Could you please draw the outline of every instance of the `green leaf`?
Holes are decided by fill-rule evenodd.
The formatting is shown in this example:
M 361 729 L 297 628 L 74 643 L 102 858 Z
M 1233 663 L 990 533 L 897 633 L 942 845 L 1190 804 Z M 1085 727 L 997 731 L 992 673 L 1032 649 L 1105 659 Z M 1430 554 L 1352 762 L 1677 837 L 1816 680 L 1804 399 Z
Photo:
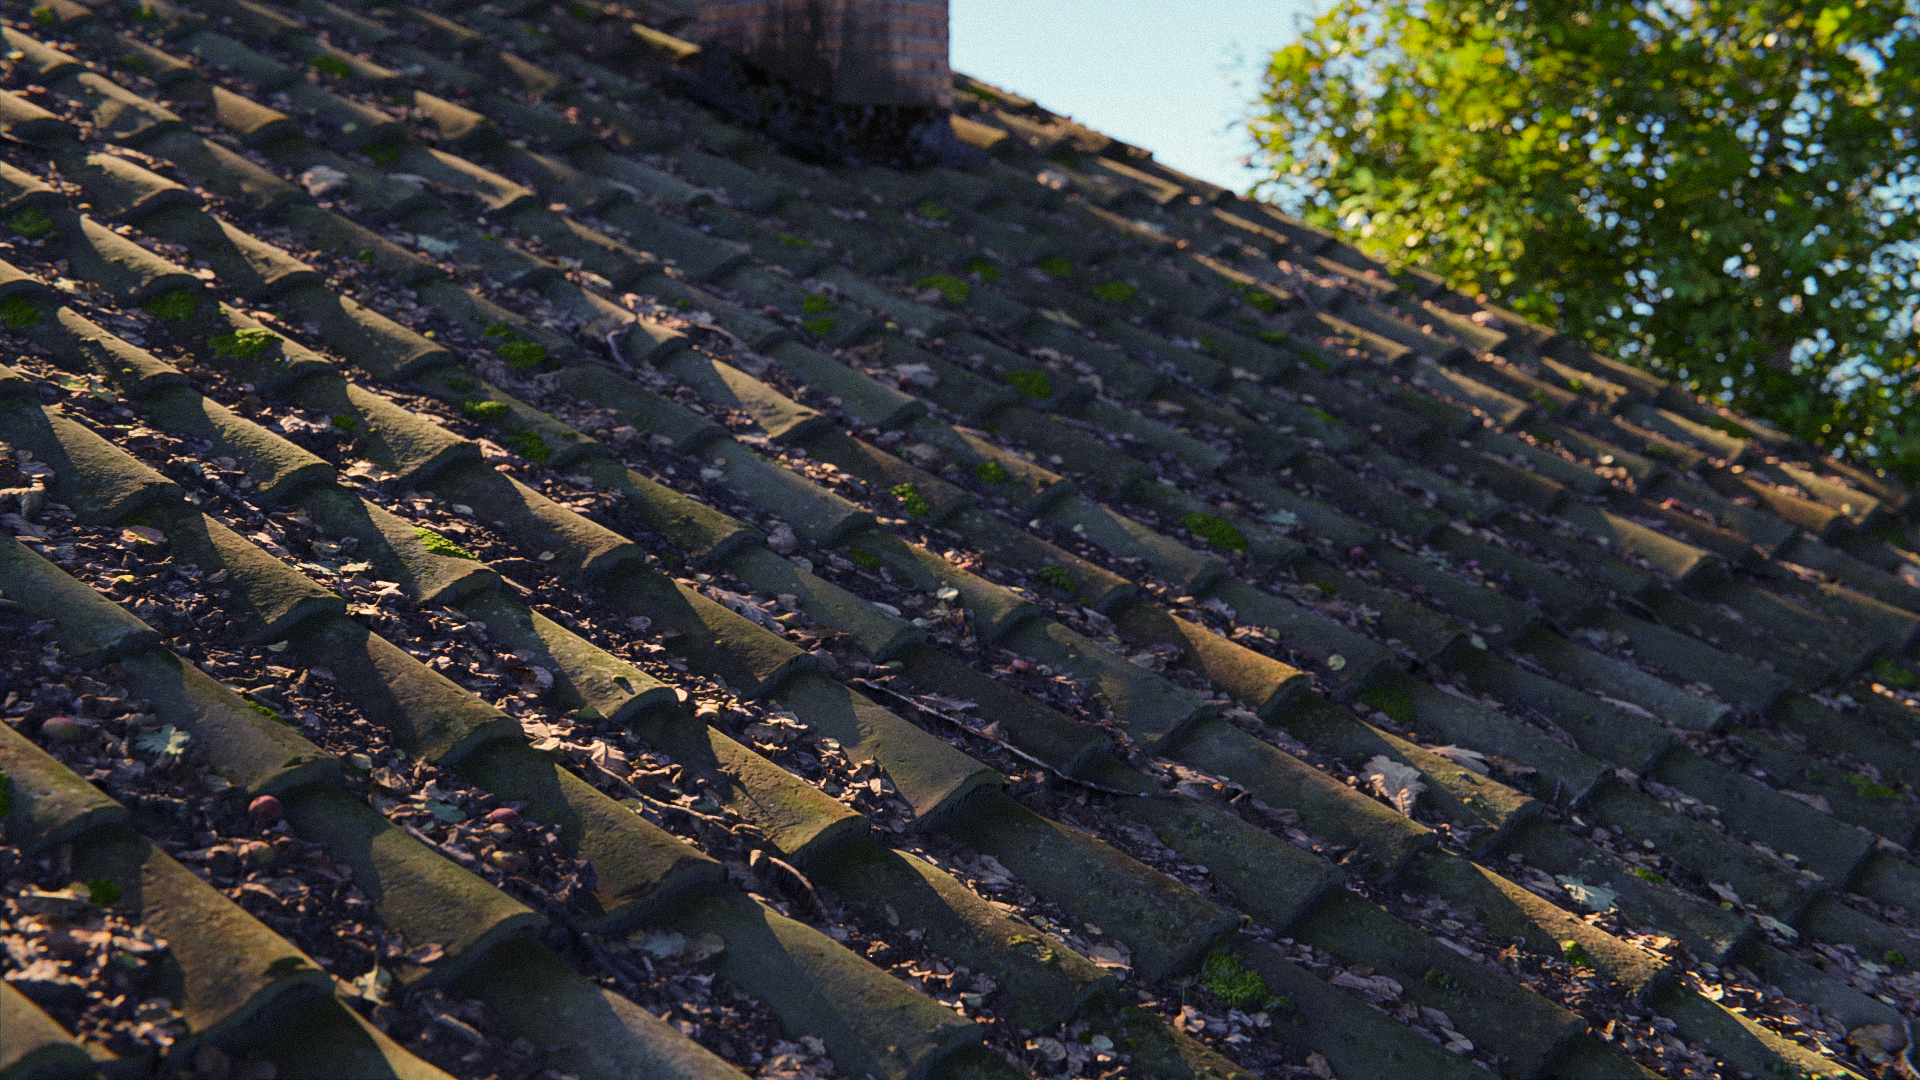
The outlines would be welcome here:
M 801 311 L 803 315 L 815 315 L 831 311 L 833 306 L 831 300 L 823 294 L 817 293 L 809 293 L 802 298 Z
M 832 333 L 836 325 L 836 320 L 829 316 L 820 316 L 803 320 L 801 326 L 803 330 L 817 337 L 825 338 Z
M 1037 264 L 1037 268 L 1050 276 L 1063 279 L 1070 277 L 1074 274 L 1075 269 L 1071 261 L 1064 256 L 1054 255 L 1043 260 Z
M 1556 876 L 1557 880 L 1573 900 L 1589 911 L 1600 912 L 1608 910 L 1615 906 L 1618 898 L 1617 891 L 1598 885 L 1589 885 L 1578 877 Z
M 1071 573 L 1059 565 L 1048 565 L 1042 567 L 1036 574 L 1037 579 L 1043 584 L 1070 594 L 1076 593 L 1078 585 Z
M 1134 298 L 1138 292 L 1137 288 L 1125 282 L 1116 280 L 1104 283 L 1092 289 L 1093 296 L 1103 301 L 1117 304 L 1124 303 Z
M 163 758 L 178 758 L 183 755 L 191 739 L 190 735 L 169 724 L 156 731 L 145 731 L 135 736 L 132 741 L 134 748 L 146 752 L 155 754 Z

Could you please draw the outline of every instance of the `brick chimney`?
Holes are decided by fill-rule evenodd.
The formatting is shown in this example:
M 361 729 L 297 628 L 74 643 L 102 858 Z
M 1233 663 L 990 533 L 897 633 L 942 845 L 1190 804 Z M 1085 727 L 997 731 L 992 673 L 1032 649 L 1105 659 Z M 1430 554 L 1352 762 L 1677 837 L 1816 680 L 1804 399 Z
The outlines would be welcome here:
M 798 150 L 829 159 L 900 166 L 934 163 L 973 165 L 981 155 L 957 141 L 951 132 L 952 77 L 948 62 L 948 0 L 698 0 L 698 36 L 702 49 L 699 71 L 689 88 L 695 95 L 743 123 L 760 128 Z

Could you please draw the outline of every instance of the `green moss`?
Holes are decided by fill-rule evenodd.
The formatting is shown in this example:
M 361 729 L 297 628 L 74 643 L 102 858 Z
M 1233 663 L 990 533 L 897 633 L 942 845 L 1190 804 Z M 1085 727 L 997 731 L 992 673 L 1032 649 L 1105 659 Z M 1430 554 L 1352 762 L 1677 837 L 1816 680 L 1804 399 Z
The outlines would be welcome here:
M 927 198 L 915 209 L 918 215 L 929 220 L 940 221 L 948 220 L 953 216 L 950 210 L 932 198 Z
M 1071 169 L 1079 169 L 1081 164 L 1080 156 L 1072 150 L 1063 147 L 1053 150 L 1048 156 L 1048 160 Z
M 1291 339 L 1290 333 L 1282 330 L 1262 330 L 1257 332 L 1256 337 L 1264 343 L 1272 345 L 1286 345 Z
M 1333 597 L 1337 592 L 1337 587 L 1328 582 L 1322 581 L 1311 583 L 1311 586 L 1320 592 L 1323 597 Z
M 1010 479 L 1009 475 L 999 462 L 990 460 L 977 464 L 973 470 L 976 479 L 987 484 L 998 484 L 1006 482 Z
M 382 144 L 364 149 L 365 155 L 376 164 L 385 167 L 390 167 L 398 164 L 401 158 L 401 150 L 396 146 L 389 144 Z
M 476 380 L 462 376 L 447 379 L 446 386 L 453 391 L 464 393 L 479 389 L 480 383 Z
M 1873 676 L 1874 680 L 1894 689 L 1910 689 L 1920 682 L 1908 667 L 1889 657 L 1883 657 L 1876 662 Z
M 1037 264 L 1037 268 L 1051 276 L 1063 279 L 1070 277 L 1074 274 L 1075 269 L 1071 261 L 1062 255 L 1056 255 L 1043 260 Z
M 332 416 L 331 422 L 334 427 L 344 432 L 352 432 L 360 423 L 357 417 L 345 414 Z
M 1458 981 L 1436 968 L 1429 968 L 1422 979 L 1428 985 L 1439 989 L 1450 990 L 1457 989 Z
M 506 446 L 527 459 L 544 464 L 552 457 L 552 450 L 539 435 L 531 431 L 523 430 L 508 435 L 503 441 Z
M 482 332 L 482 337 L 488 339 L 502 338 L 509 339 L 514 339 L 518 337 L 516 330 L 509 324 L 502 322 L 496 322 L 486 327 Z
M 1244 535 L 1232 524 L 1211 514 L 1193 513 L 1182 517 L 1181 522 L 1188 532 L 1218 547 L 1238 551 L 1245 551 L 1248 545 Z
M 426 550 L 433 554 L 460 558 L 479 562 L 477 557 L 465 550 L 443 535 L 425 526 L 416 526 L 414 530 L 415 535 Z
M 0 772 L 0 818 L 5 818 L 11 813 L 11 781 L 4 772 Z
M 520 369 L 534 368 L 542 365 L 548 360 L 548 353 L 545 345 L 535 342 L 520 340 L 514 340 L 501 343 L 495 349 L 496 353 L 512 367 Z
M 262 716 L 277 722 L 283 722 L 281 715 L 275 710 L 257 702 L 249 701 L 248 704 L 251 709 Z
M 1652 870 L 1642 867 L 1637 867 L 1632 870 L 1634 876 L 1644 881 L 1658 885 L 1667 885 L 1667 879 L 1662 875 Z
M 1039 935 L 1019 934 L 1010 938 L 1009 943 L 1013 948 L 1030 956 L 1042 964 L 1052 964 L 1056 959 L 1056 954 L 1047 939 Z
M 1888 799 L 1893 798 L 1898 794 L 1897 790 L 1887 785 L 1870 780 L 1864 776 L 1856 775 L 1849 775 L 1846 779 L 1861 797 L 1866 798 Z
M 128 53 L 121 56 L 118 60 L 118 64 L 124 68 L 139 73 L 145 73 L 149 67 L 146 57 L 136 53 Z
M 352 68 L 344 59 L 329 53 L 321 53 L 310 58 L 308 62 L 310 67 L 322 74 L 340 78 L 349 78 L 352 74 Z
M 354 256 L 358 262 L 364 265 L 371 265 L 375 260 L 374 251 L 370 248 L 363 248 Z
M 859 568 L 870 571 L 879 569 L 881 564 L 879 559 L 871 553 L 862 549 L 855 548 L 849 550 L 849 558 Z
M 1247 967 L 1240 958 L 1222 949 L 1217 949 L 1206 958 L 1200 973 L 1200 985 L 1229 1008 L 1248 1010 L 1263 1008 L 1276 997 L 1258 973 Z
M 123 894 L 123 890 L 121 886 L 109 878 L 102 877 L 89 880 L 86 884 L 89 891 L 89 903 L 94 906 L 103 908 L 110 907 L 119 901 Z
M 47 235 L 55 230 L 55 224 L 50 216 L 37 208 L 26 208 L 15 214 L 9 221 L 9 227 L 17 235 L 31 239 Z
M 142 306 L 144 310 L 164 321 L 183 321 L 191 318 L 196 314 L 198 307 L 198 297 L 195 293 L 182 289 L 171 291 L 147 300 Z
M 831 311 L 833 305 L 829 297 L 819 293 L 809 293 L 803 297 L 801 305 L 801 313 L 807 315 L 816 315 Z
M 1137 288 L 1125 282 L 1116 280 L 1107 282 L 1092 289 L 1092 295 L 1105 302 L 1119 304 L 1132 300 L 1138 293 Z
M 800 248 L 808 248 L 814 245 L 806 238 L 793 233 L 785 232 L 779 232 L 776 237 L 778 242 L 781 246 Z
M 917 288 L 937 290 L 948 302 L 957 304 L 966 302 L 971 297 L 971 284 L 964 279 L 947 274 L 937 274 L 924 277 L 915 283 Z
M 510 407 L 504 402 L 490 401 L 472 401 L 464 402 L 461 407 L 462 414 L 469 419 L 491 423 L 500 421 L 509 415 Z
M 1043 566 L 1035 575 L 1042 584 L 1070 594 L 1077 593 L 1077 583 L 1071 574 L 1063 567 L 1056 565 Z
M 933 508 L 918 491 L 914 483 L 904 483 L 890 489 L 890 494 L 901 500 L 910 516 L 917 518 L 928 517 L 932 512 Z
M 12 296 L 0 302 L 0 325 L 9 330 L 19 330 L 36 326 L 41 320 L 41 314 L 37 308 L 23 296 Z
M 828 316 L 818 316 L 804 320 L 801 324 L 802 329 L 814 336 L 824 338 L 831 334 L 837 325 L 835 318 Z
M 1563 957 L 1568 964 L 1577 968 L 1593 968 L 1594 964 L 1592 958 L 1578 941 L 1574 940 L 1561 941 Z
M 1907 962 L 1906 956 L 1902 953 L 1896 950 L 1888 950 L 1883 957 L 1883 961 L 1890 966 L 1898 967 L 1905 966 Z
M 1568 377 L 1565 382 L 1566 388 L 1575 393 L 1584 393 L 1588 390 L 1583 380 L 1577 377 Z
M 1642 448 L 1643 455 L 1652 459 L 1668 463 L 1677 463 L 1679 459 L 1678 454 L 1663 444 L 1648 441 Z
M 42 5 L 32 9 L 31 13 L 33 21 L 37 26 L 47 27 L 54 25 L 57 21 L 57 15 L 51 6 Z
M 1277 298 L 1266 292 L 1258 290 L 1249 290 L 1242 298 L 1244 302 L 1260 312 L 1270 314 L 1280 310 L 1281 304 Z
M 1413 715 L 1414 707 L 1411 698 L 1404 693 L 1382 687 L 1369 687 L 1360 693 L 1360 700 L 1365 704 L 1385 714 L 1396 723 L 1403 724 L 1409 721 Z
M 243 359 L 251 359 L 281 340 L 280 336 L 262 328 L 244 328 L 234 332 L 212 336 L 208 342 L 216 356 Z
M 977 258 L 967 263 L 963 268 L 964 272 L 978 276 L 984 281 L 991 282 L 999 280 L 1002 273 L 1001 268 L 993 262 L 983 258 Z
M 1035 400 L 1044 400 L 1053 396 L 1054 390 L 1049 376 L 1045 371 L 1035 370 L 1017 370 L 1006 373 L 1007 383 L 1020 393 Z
M 1739 438 L 1749 439 L 1753 437 L 1752 432 L 1747 428 L 1731 420 L 1721 416 L 1715 415 L 1705 418 L 1702 422 L 1705 426 Z

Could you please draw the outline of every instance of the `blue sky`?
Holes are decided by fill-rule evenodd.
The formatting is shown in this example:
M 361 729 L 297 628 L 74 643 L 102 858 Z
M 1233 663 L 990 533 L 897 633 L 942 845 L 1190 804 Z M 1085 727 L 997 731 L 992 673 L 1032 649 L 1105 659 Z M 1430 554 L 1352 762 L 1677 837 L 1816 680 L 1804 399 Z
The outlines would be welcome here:
M 1041 105 L 1122 140 L 1150 149 L 1163 164 L 1241 192 L 1259 176 L 1236 163 L 1253 148 L 1242 123 L 1266 55 L 1298 37 L 1297 25 L 1318 5 L 1306 0 L 951 0 L 951 55 L 953 68 L 1038 101 Z

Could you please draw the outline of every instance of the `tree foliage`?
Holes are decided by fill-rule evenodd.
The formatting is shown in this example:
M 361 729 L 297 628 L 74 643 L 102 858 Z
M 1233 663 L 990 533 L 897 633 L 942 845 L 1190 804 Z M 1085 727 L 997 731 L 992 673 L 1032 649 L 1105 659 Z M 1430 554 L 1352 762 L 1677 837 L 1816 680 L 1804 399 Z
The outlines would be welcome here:
M 1902 416 L 1915 367 L 1914 332 L 1920 289 L 1915 209 L 1920 200 L 1914 109 L 1920 91 L 1920 24 L 1898 0 L 1504 0 L 1339 0 L 1297 43 L 1273 55 L 1254 132 L 1273 177 L 1262 190 L 1345 233 L 1376 258 L 1433 270 L 1467 293 L 1481 293 L 1612 354 L 1870 465 L 1920 475 L 1920 410 Z

